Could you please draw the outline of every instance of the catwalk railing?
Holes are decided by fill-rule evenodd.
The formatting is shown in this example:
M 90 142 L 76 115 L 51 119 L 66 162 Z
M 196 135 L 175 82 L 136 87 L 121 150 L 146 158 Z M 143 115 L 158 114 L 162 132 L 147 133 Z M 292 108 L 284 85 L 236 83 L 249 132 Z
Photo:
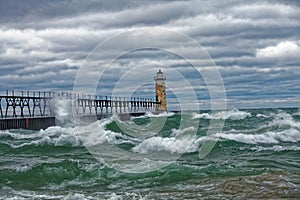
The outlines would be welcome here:
M 62 100 L 71 103 L 77 115 L 89 115 L 93 114 L 100 115 L 106 115 L 114 113 L 131 113 L 153 111 L 159 106 L 159 102 L 157 102 L 153 99 L 146 98 L 126 97 L 119 97 L 103 96 L 83 94 L 78 94 L 63 92 L 40 92 L 7 90 L 7 91 L 0 93 L 0 119 L 11 118 L 45 117 L 54 116 L 55 118 L 56 109 L 59 109 L 58 101 Z

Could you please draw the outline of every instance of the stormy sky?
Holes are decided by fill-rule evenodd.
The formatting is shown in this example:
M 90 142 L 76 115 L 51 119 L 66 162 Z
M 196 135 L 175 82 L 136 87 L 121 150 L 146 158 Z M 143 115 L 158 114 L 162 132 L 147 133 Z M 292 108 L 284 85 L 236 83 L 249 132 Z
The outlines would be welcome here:
M 199 43 L 208 54 L 213 62 L 217 67 L 223 79 L 228 106 L 240 108 L 279 107 L 300 107 L 300 2 L 296 0 L 244 1 L 231 0 L 175 1 L 125 1 L 67 0 L 55 1 L 33 0 L 22 1 L 10 0 L 0 0 L 0 87 L 1 91 L 9 89 L 21 90 L 50 91 L 72 91 L 76 74 L 83 65 L 88 55 L 96 46 L 114 35 L 146 27 L 164 28 L 184 34 Z M 210 97 L 204 81 L 194 82 L 199 77 L 193 77 L 195 73 L 187 62 L 175 55 L 159 50 L 144 49 L 122 56 L 112 64 L 110 68 L 99 82 L 98 92 L 102 95 L 111 95 L 111 87 L 115 86 L 122 75 L 121 72 L 140 66 L 138 73 L 134 73 L 122 82 L 123 92 L 140 84 L 139 80 L 146 80 L 147 84 L 140 85 L 139 93 L 151 98 L 154 94 L 154 82 L 152 78 L 155 74 L 158 68 L 164 69 L 167 76 L 167 86 L 181 89 L 184 95 L 189 95 L 185 87 L 169 69 L 178 69 L 192 84 L 201 107 L 208 108 Z M 113 52 L 115 48 L 127 44 L 126 41 L 116 43 L 106 48 L 107 52 Z M 167 90 L 169 104 L 176 102 L 175 95 L 171 90 Z M 164 38 L 164 46 L 172 48 L 173 43 L 168 42 L 168 38 Z M 149 40 L 139 40 L 140 45 L 146 44 Z

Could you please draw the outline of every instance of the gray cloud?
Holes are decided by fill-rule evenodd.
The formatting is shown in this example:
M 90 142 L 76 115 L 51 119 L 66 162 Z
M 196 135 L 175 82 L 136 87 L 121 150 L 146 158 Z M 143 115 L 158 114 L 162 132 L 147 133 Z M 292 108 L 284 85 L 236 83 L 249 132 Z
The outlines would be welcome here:
M 161 27 L 181 32 L 191 37 L 201 44 L 219 68 L 224 80 L 228 98 L 231 104 L 247 106 L 251 102 L 261 105 L 298 106 L 300 97 L 300 73 L 300 35 L 300 8 L 299 1 L 250 1 L 246 3 L 238 0 L 224 1 L 119 1 L 71 1 L 67 0 L 59 1 L 12 1 L 0 1 L 0 86 L 1 90 L 17 88 L 22 89 L 35 88 L 35 90 L 71 90 L 77 71 L 90 51 L 98 44 L 113 35 L 125 31 L 143 27 Z M 147 71 L 155 73 L 156 68 L 148 66 L 171 66 L 182 72 L 193 82 L 198 81 L 192 70 L 188 70 L 188 64 L 182 59 L 155 51 L 151 53 L 144 51 L 131 53 L 126 57 L 118 59 L 118 63 L 107 76 L 107 82 L 102 85 L 104 93 L 109 92 L 120 71 L 139 65 L 148 65 Z M 172 38 L 162 35 L 162 39 L 158 41 L 152 41 L 148 38 L 138 41 L 146 46 L 158 42 L 168 48 L 172 49 L 176 38 Z M 131 40 L 125 38 L 122 42 L 117 42 L 111 46 L 107 47 L 103 55 L 113 55 L 116 47 L 131 45 Z M 197 95 L 203 104 L 207 104 L 209 98 L 204 81 L 200 80 L 202 90 L 197 90 Z M 207 61 L 193 55 L 193 49 L 182 47 L 182 51 L 187 52 L 202 65 L 204 70 L 210 70 L 209 66 L 203 67 Z M 176 81 L 172 81 L 173 73 L 169 73 L 170 85 L 176 85 Z M 132 83 L 126 82 L 125 88 L 129 88 Z M 136 75 L 142 76 L 142 72 Z

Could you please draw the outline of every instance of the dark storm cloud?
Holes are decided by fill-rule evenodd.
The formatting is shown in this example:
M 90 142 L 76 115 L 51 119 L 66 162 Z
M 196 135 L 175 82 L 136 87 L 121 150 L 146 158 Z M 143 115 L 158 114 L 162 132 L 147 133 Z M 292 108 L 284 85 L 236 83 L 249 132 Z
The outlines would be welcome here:
M 228 91 L 227 96 L 232 105 L 248 105 L 250 100 L 258 105 L 267 105 L 268 100 L 283 105 L 299 104 L 300 66 L 299 56 L 300 52 L 300 5 L 299 1 L 240 1 L 236 0 L 226 1 L 209 0 L 197 1 L 95 1 L 64 0 L 60 1 L 33 0 L 23 1 L 11 0 L 7 1 L 0 0 L 0 74 L 1 90 L 15 88 L 26 89 L 34 84 L 36 89 L 62 89 L 71 90 L 74 79 L 77 71 L 90 51 L 100 42 L 117 33 L 141 27 L 155 26 L 166 28 L 184 33 L 198 41 L 209 54 L 219 68 L 224 80 L 225 87 Z M 158 51 L 150 53 L 145 51 L 129 55 L 125 58 L 120 59 L 106 78 L 108 80 L 103 86 L 103 91 L 109 91 L 117 75 L 128 68 L 140 65 L 146 66 L 150 63 L 157 66 L 172 66 L 182 72 L 189 67 L 182 59 L 172 56 L 167 56 Z M 130 41 L 125 40 L 121 43 L 117 41 L 102 54 L 113 55 L 115 47 L 130 45 Z M 204 86 L 197 94 L 201 100 L 209 100 L 209 95 Z M 165 37 L 161 42 L 166 47 L 172 48 L 174 38 Z M 193 70 L 186 70 L 185 77 L 189 77 L 192 82 L 198 81 Z M 178 85 L 170 73 L 169 85 Z M 150 42 L 145 39 L 138 42 L 147 46 Z M 181 49 L 188 52 L 193 56 L 193 49 Z M 143 77 L 143 74 L 135 73 L 136 77 Z M 130 88 L 129 83 L 123 87 Z M 209 70 L 208 66 L 203 70 Z
M 75 0 L 62 0 L 58 1 L 38 0 L 28 0 L 24 1 L 14 0 L 4 1 L 6 0 L 0 0 L 0 22 L 4 24 L 11 25 L 22 25 L 18 23 L 18 21 L 25 22 L 29 22 L 36 21 L 34 22 L 51 20 L 87 14 L 101 12 L 116 12 L 125 9 L 138 6 L 140 4 L 147 3 L 147 1 L 135 1 L 129 2 L 125 1 L 113 0 L 108 1 L 104 0 L 91 0 L 87 1 Z

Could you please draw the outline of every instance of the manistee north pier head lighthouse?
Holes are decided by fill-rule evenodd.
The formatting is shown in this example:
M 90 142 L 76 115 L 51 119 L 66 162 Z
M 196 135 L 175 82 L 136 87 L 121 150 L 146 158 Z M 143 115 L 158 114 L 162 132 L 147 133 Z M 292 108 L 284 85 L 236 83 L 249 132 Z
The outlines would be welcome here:
M 11 129 L 30 129 L 35 130 L 44 129 L 50 126 L 56 125 L 56 101 L 64 99 L 73 102 L 74 111 L 79 118 L 84 121 L 92 121 L 112 116 L 115 112 L 121 120 L 129 120 L 131 116 L 139 116 L 144 114 L 147 112 L 162 112 L 167 111 L 166 95 L 165 82 L 166 78 L 163 72 L 159 70 L 154 78 L 156 85 L 156 98 L 154 99 L 130 97 L 121 97 L 97 95 L 75 93 L 42 91 L 38 92 L 34 91 L 24 91 L 6 90 L 3 95 L 0 90 L 0 130 Z
M 167 110 L 166 97 L 165 83 L 166 77 L 162 71 L 160 70 L 159 70 L 154 78 L 154 79 L 156 82 L 156 102 L 160 102 L 159 103 L 157 107 L 157 111 L 165 111 Z

